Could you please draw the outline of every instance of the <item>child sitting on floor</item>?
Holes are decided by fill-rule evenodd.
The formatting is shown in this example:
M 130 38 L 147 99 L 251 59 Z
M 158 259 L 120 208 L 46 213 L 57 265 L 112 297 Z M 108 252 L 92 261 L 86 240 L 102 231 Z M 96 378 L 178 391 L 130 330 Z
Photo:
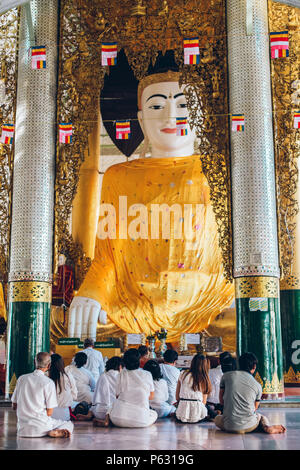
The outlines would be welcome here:
M 169 396 L 167 382 L 163 379 L 160 367 L 157 361 L 152 359 L 148 360 L 144 366 L 144 370 L 149 371 L 152 375 L 155 390 L 154 393 L 154 398 L 149 402 L 151 409 L 155 410 L 158 414 L 158 418 L 163 418 L 175 413 L 176 408 L 172 405 L 167 402 Z

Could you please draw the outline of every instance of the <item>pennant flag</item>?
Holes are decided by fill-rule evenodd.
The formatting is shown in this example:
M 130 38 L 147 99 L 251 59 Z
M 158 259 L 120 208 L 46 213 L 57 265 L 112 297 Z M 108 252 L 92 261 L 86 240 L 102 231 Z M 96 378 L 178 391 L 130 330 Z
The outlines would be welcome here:
M 195 65 L 200 63 L 199 39 L 197 38 L 187 38 L 183 40 L 184 44 L 184 64 L 188 64 Z
M 120 121 L 116 121 L 116 139 L 122 140 L 126 140 L 130 138 L 131 133 L 130 128 L 130 121 L 128 120 L 124 120 Z
M 31 63 L 32 69 L 45 69 L 46 67 L 46 47 L 44 46 L 33 46 L 29 49 L 31 49 Z
M 117 61 L 117 44 L 118 43 L 115 42 L 111 43 L 102 43 L 102 66 L 112 65 L 116 65 Z
M 244 131 L 245 121 L 245 116 L 242 114 L 233 114 L 232 117 L 232 131 L 237 132 L 242 132 Z
M 72 143 L 72 123 L 70 122 L 68 123 L 59 123 L 59 143 L 63 143 L 67 144 Z
M 294 114 L 294 128 L 299 129 L 300 129 L 300 111 L 296 112 Z
M 271 32 L 270 34 L 271 50 L 271 57 L 272 59 L 285 57 L 289 57 L 289 42 L 288 31 L 283 31 L 279 32 Z
M 188 131 L 187 124 L 187 118 L 176 118 L 176 131 L 177 129 L 176 135 L 179 136 L 183 136 L 187 135 Z
M 249 310 L 252 311 L 258 311 L 256 310 L 264 311 L 268 311 L 268 299 L 266 298 L 250 298 L 249 301 Z
M 2 129 L 1 140 L 0 138 L 1 143 L 6 144 L 11 144 L 13 143 L 14 131 L 14 125 L 12 124 L 3 124 Z

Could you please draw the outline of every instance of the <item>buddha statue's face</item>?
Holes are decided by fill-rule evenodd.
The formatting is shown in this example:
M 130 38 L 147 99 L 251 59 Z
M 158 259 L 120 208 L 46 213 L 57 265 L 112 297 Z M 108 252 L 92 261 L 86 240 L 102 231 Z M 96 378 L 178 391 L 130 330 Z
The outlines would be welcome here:
M 149 139 L 152 149 L 152 157 L 171 157 L 192 155 L 194 152 L 195 131 L 190 128 L 189 123 L 187 135 L 183 136 L 177 135 L 176 122 L 176 118 L 188 118 L 189 116 L 187 107 L 186 98 L 183 92 L 184 86 L 179 88 L 179 83 L 175 81 L 166 81 L 148 85 L 142 92 L 141 101 L 141 111 L 138 112 L 139 121 L 145 136 Z

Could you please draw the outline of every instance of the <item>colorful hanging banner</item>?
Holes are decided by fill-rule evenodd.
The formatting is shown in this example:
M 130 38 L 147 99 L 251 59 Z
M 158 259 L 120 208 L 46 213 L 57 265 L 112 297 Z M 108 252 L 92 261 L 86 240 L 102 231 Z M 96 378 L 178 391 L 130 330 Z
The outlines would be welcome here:
M 300 129 L 300 111 L 298 111 L 294 113 L 294 128 L 296 129 Z
M 72 143 L 72 123 L 70 122 L 68 123 L 59 123 L 59 143 L 63 143 L 67 144 Z
M 185 38 L 183 42 L 184 42 L 184 64 L 190 65 L 196 65 L 200 63 L 199 39 L 197 38 Z
M 271 32 L 270 34 L 271 52 L 271 58 L 273 59 L 285 57 L 289 57 L 289 42 L 288 31 L 283 31 L 279 32 Z
M 46 46 L 33 46 L 29 49 L 31 49 L 31 63 L 32 69 L 45 69 L 46 67 Z
M 245 116 L 242 114 L 233 114 L 232 117 L 232 131 L 235 132 L 242 132 L 244 131 L 245 123 Z
M 102 66 L 107 66 L 107 65 L 111 66 L 116 65 L 117 61 L 117 44 L 118 43 L 115 42 L 111 43 L 102 43 Z
M 11 144 L 13 143 L 14 133 L 14 128 L 15 128 L 13 124 L 3 124 L 2 129 L 1 140 L 0 138 L 1 143 L 6 144 Z
M 188 131 L 187 125 L 188 127 L 187 118 L 176 118 L 176 135 L 179 136 L 183 136 L 187 135 Z
M 130 121 L 128 120 L 124 120 L 120 121 L 116 121 L 116 139 L 122 140 L 126 140 L 130 138 L 131 134 L 130 125 Z

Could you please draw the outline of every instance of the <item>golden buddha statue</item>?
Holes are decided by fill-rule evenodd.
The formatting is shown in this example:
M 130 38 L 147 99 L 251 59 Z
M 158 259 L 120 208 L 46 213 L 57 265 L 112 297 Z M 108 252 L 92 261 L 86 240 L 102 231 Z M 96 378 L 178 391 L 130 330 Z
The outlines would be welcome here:
M 110 321 L 127 333 L 154 332 L 162 327 L 168 329 L 168 341 L 177 341 L 182 332 L 198 332 L 206 328 L 220 312 L 231 305 L 234 297 L 234 288 L 224 278 L 216 224 L 210 199 L 208 182 L 202 171 L 200 156 L 194 154 L 195 131 L 187 124 L 187 135 L 178 135 L 176 118 L 189 118 L 184 88 L 179 86 L 179 72 L 169 72 L 149 75 L 140 81 L 138 89 L 138 119 L 146 140 L 151 144 L 151 158 L 143 158 L 111 166 L 103 177 L 100 212 L 94 259 L 84 281 L 70 307 L 68 333 L 69 337 L 96 337 L 97 322 L 105 323 L 106 312 Z M 163 219 L 160 225 L 160 213 Z

